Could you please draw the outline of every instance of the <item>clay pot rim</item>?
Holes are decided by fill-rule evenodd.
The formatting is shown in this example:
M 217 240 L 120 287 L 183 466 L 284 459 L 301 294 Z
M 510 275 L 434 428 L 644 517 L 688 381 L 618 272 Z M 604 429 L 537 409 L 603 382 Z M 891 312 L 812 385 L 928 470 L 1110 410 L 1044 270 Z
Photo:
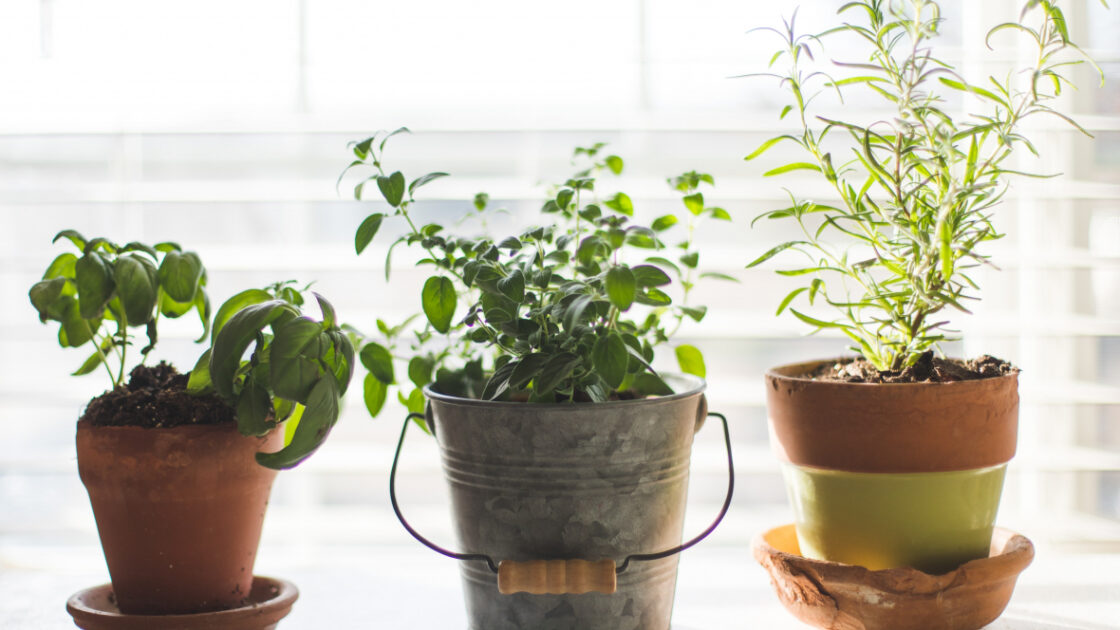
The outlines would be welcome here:
M 660 375 L 671 387 L 674 382 L 688 389 L 667 395 L 629 400 L 619 400 L 591 403 L 577 403 L 578 408 L 620 407 L 673 402 L 693 397 L 706 391 L 706 381 L 699 377 L 687 374 L 662 374 Z M 423 387 L 424 395 L 430 400 L 452 405 L 489 407 L 500 406 L 520 406 L 531 405 L 535 408 L 546 409 L 571 409 L 574 404 L 565 402 L 553 403 L 533 403 L 514 401 L 493 401 L 462 397 L 441 393 L 433 388 L 434 382 Z
M 836 476 L 848 476 L 852 479 L 880 479 L 886 477 L 897 479 L 923 479 L 931 475 L 950 475 L 955 473 L 970 474 L 977 474 L 991 472 L 1001 468 L 1007 468 L 1010 462 L 1005 462 L 973 468 L 927 471 L 881 471 L 851 470 L 810 465 L 791 462 L 787 459 L 780 459 L 779 465 L 789 467 L 815 475 Z
M 94 607 L 86 603 L 86 598 L 105 595 L 112 592 L 112 584 L 105 584 L 85 589 L 72 595 L 67 602 L 67 610 L 76 622 L 95 623 L 94 629 L 115 627 L 128 630 L 150 627 L 151 620 L 158 619 L 167 624 L 175 624 L 175 628 L 208 628 L 220 623 L 226 623 L 257 618 L 264 622 L 266 616 L 275 616 L 273 622 L 286 616 L 299 595 L 298 587 L 286 580 L 254 575 L 250 597 L 256 591 L 277 588 L 276 594 L 266 598 L 252 601 L 241 607 L 205 613 L 160 615 L 132 615 Z
M 827 582 L 859 583 L 885 593 L 909 596 L 920 594 L 936 594 L 949 590 L 958 584 L 964 573 L 975 574 L 981 572 L 997 577 L 989 582 L 1013 579 L 1031 563 L 1035 553 L 1033 543 L 1026 537 L 1005 528 L 994 527 L 989 557 L 972 560 L 945 574 L 931 574 L 909 567 L 871 570 L 861 566 L 810 558 L 773 546 L 768 539 L 776 535 L 793 535 L 789 530 L 795 530 L 795 524 L 788 523 L 755 535 L 751 542 L 753 557 L 766 567 L 765 559 L 777 559 L 775 565 L 784 568 L 808 567 Z
M 235 419 L 227 422 L 210 423 L 185 424 L 168 427 L 151 427 L 136 425 L 95 425 L 83 418 L 76 421 L 77 430 L 96 431 L 140 432 L 144 431 L 167 432 L 179 430 L 181 432 L 214 432 L 232 429 L 236 430 L 238 425 Z
M 797 375 L 829 361 L 814 361 L 777 367 L 766 373 L 765 387 L 771 443 L 778 458 L 798 465 L 855 472 L 911 473 L 977 469 L 1006 463 L 1014 456 L 1017 442 L 1018 372 L 996 377 L 951 382 L 887 384 L 815 380 Z
M 822 365 L 850 360 L 856 357 L 834 357 L 834 358 L 806 361 L 781 365 L 769 368 L 765 373 L 766 380 L 792 381 L 800 383 L 812 383 L 814 387 L 856 388 L 863 387 L 881 387 L 936 388 L 949 386 L 966 387 L 982 383 L 991 383 L 1009 379 L 1017 379 L 1020 373 L 1017 368 L 1012 372 L 1000 376 L 966 380 L 939 382 L 893 383 L 854 382 L 814 379 L 803 375 Z

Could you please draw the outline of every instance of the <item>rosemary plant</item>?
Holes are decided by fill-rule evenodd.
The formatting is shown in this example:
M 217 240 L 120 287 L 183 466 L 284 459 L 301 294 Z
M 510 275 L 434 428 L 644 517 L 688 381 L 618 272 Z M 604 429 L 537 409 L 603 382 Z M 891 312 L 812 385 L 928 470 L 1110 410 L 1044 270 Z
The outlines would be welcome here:
M 1021 129 L 1026 120 L 1041 115 L 1055 116 L 1087 134 L 1076 122 L 1054 108 L 1054 101 L 1070 83 L 1067 72 L 1082 60 L 1071 58 L 1071 52 L 1087 59 L 1069 36 L 1066 18 L 1055 0 L 1029 0 L 1017 22 L 1000 23 L 989 31 L 987 39 L 1002 31 L 1016 31 L 1038 49 L 1033 66 L 981 85 L 968 82 L 930 48 L 942 24 L 939 4 L 930 0 L 857 0 L 838 9 L 844 23 L 817 35 L 797 33 L 793 17 L 782 29 L 766 28 L 784 42 L 769 64 L 786 63 L 785 71 L 760 75 L 777 78 L 793 100 L 779 113 L 782 120 L 792 113 L 799 131 L 770 138 L 745 158 L 752 161 L 780 143 L 796 144 L 804 157 L 767 170 L 765 177 L 806 170 L 818 173 L 831 187 L 840 203 L 825 203 L 791 195 L 791 204 L 755 218 L 792 220 L 800 226 L 801 238 L 776 245 L 749 264 L 755 267 L 787 249 L 803 254 L 808 264 L 777 273 L 807 279 L 780 302 L 778 314 L 786 310 L 815 330 L 837 328 L 854 342 L 852 348 L 882 371 L 903 369 L 953 334 L 944 312 L 949 307 L 966 313 L 979 288 L 970 275 L 977 266 L 990 263 L 983 245 L 1002 236 L 992 224 L 992 212 L 1007 193 L 1007 175 L 1034 175 L 1009 169 L 1008 160 L 1017 149 L 1040 153 Z M 813 102 L 825 90 L 842 95 L 849 89 L 866 89 L 894 113 L 890 118 L 867 123 L 817 115 Z M 836 79 L 813 65 L 829 39 L 840 36 L 860 42 L 865 50 L 864 59 L 832 62 L 853 75 Z M 818 319 L 791 306 L 797 298 L 826 302 L 840 312 L 836 319 Z M 945 94 L 958 91 L 980 107 L 965 115 L 949 111 Z

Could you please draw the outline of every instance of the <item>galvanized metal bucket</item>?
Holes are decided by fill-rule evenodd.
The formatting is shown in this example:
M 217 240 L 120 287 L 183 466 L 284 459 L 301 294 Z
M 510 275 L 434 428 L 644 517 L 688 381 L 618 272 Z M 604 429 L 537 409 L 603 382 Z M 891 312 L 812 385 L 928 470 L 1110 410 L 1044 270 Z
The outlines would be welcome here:
M 390 484 L 392 503 L 403 525 L 416 538 L 436 551 L 460 560 L 470 629 L 480 630 L 669 630 L 676 581 L 677 553 L 700 541 L 718 525 L 730 502 L 733 486 L 733 468 L 726 418 L 707 411 L 703 380 L 691 377 L 667 377 L 676 394 L 654 398 L 593 404 L 537 404 L 484 401 L 447 396 L 426 387 L 429 402 L 425 419 L 437 438 L 450 488 L 459 543 L 468 553 L 454 553 L 433 544 L 413 529 L 402 516 L 395 495 L 396 458 Z M 710 414 L 721 419 L 728 444 L 729 487 L 722 513 L 706 532 L 681 545 L 693 436 Z M 573 559 L 600 561 L 609 558 L 608 568 L 618 575 L 615 593 L 500 594 L 497 564 Z M 406 419 L 397 451 L 398 459 L 409 423 Z

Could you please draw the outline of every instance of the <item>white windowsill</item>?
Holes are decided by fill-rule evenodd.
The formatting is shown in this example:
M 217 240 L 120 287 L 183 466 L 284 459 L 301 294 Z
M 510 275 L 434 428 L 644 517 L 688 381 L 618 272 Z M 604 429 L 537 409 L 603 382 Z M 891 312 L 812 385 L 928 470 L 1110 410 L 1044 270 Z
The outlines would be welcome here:
M 288 554 L 284 549 L 263 547 L 257 573 L 291 579 L 302 592 L 290 616 L 279 625 L 282 630 L 345 629 L 364 627 L 403 628 L 447 630 L 466 627 L 456 563 L 414 545 L 323 548 L 311 563 L 304 553 Z M 1010 605 L 1004 615 L 985 630 L 1100 630 L 1120 628 L 1120 554 L 1084 555 L 1041 553 L 1022 576 Z M 765 628 L 769 630 L 797 630 L 807 628 L 784 610 L 769 585 L 765 572 L 756 564 L 745 546 L 710 545 L 692 549 L 681 562 L 674 616 L 674 630 L 727 630 L 735 628 Z M 108 580 L 104 572 L 89 571 L 87 560 L 100 551 L 93 549 L 80 555 L 82 570 L 45 572 L 6 566 L 0 573 L 0 622 L 8 630 L 62 630 L 74 627 L 65 611 L 65 600 L 73 592 Z

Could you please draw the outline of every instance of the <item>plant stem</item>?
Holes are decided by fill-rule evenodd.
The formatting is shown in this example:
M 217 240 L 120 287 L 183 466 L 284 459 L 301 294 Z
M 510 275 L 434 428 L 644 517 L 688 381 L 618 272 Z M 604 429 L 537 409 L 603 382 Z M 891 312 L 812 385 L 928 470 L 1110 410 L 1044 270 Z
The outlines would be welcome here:
M 122 309 L 119 315 L 120 319 L 118 323 L 118 332 L 121 336 L 120 363 L 120 375 L 117 381 L 118 385 L 124 382 L 126 366 L 127 348 L 129 344 L 127 336 L 127 318 Z
M 100 339 L 93 330 L 88 321 L 83 318 L 82 321 L 94 343 L 97 352 L 101 359 L 101 363 L 105 368 L 109 375 L 114 387 L 114 389 L 120 385 L 120 381 L 115 377 L 112 370 L 109 366 L 107 357 L 102 349 L 103 339 Z

